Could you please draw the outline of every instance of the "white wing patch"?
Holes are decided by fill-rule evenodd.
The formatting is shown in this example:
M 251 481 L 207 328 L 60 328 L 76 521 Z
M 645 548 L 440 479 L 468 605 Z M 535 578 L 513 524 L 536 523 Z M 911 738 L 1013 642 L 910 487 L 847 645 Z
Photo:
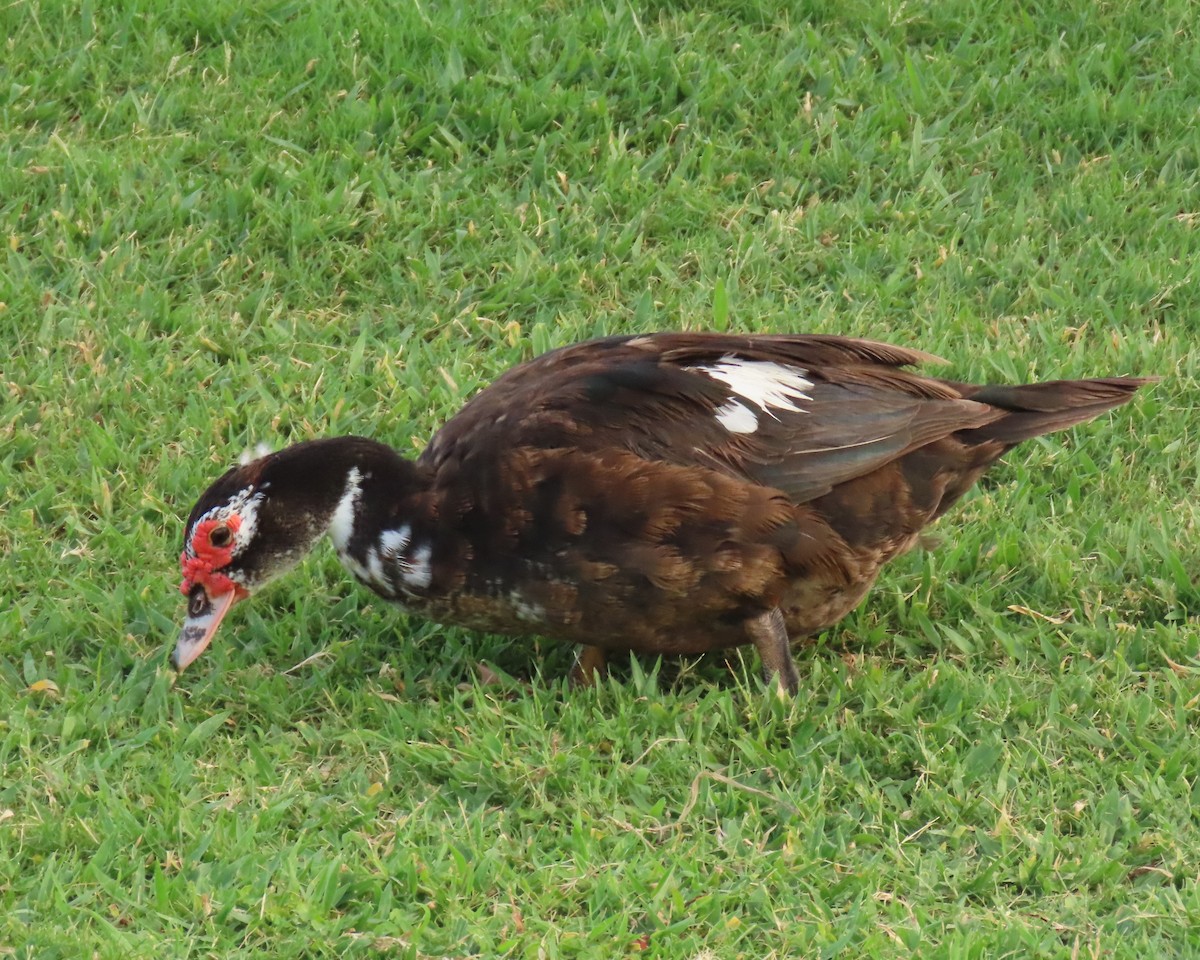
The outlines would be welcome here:
M 742 403 L 732 398 L 716 410 L 716 417 L 719 423 L 731 433 L 747 434 L 755 432 L 758 426 L 758 419 L 756 414 Z
M 806 376 L 807 370 L 770 361 L 749 360 L 730 355 L 712 365 L 694 367 L 700 372 L 727 385 L 734 394 L 772 416 L 772 409 L 793 412 L 804 412 L 795 401 L 812 400 L 807 392 L 814 384 Z M 748 433 L 757 428 L 757 420 L 747 429 L 754 412 L 735 400 L 731 400 L 717 410 L 717 419 L 732 432 Z

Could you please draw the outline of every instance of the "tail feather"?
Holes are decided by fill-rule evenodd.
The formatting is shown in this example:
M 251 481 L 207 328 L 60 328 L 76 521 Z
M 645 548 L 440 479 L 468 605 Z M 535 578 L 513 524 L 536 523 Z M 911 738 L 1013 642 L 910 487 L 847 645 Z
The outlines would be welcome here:
M 1014 386 L 953 384 L 969 399 L 1008 411 L 1008 415 L 982 427 L 959 432 L 958 436 L 969 442 L 997 441 L 1007 446 L 1047 433 L 1057 431 L 1094 418 L 1129 401 L 1139 387 L 1157 381 L 1156 377 L 1117 377 L 1079 380 L 1061 380 Z

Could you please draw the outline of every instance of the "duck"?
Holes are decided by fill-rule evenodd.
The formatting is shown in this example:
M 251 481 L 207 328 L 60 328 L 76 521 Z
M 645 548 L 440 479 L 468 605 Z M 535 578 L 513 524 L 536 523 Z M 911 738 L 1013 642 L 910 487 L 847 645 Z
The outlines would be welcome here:
M 291 569 L 326 535 L 349 573 L 372 592 L 436 623 L 511 636 L 537 636 L 578 646 L 570 681 L 586 685 L 603 673 L 610 653 L 689 655 L 753 644 L 767 682 L 785 696 L 799 687 L 791 644 L 834 625 L 862 602 L 885 564 L 904 553 L 1008 451 L 1025 440 L 1090 420 L 1125 403 L 1153 377 L 1122 377 L 979 385 L 928 376 L 912 368 L 945 361 L 916 349 L 837 335 L 664 332 L 614 336 L 562 347 L 515 366 L 469 400 L 412 460 L 378 440 L 354 435 L 306 440 L 230 468 L 204 491 L 187 518 L 180 561 L 187 611 L 170 663 L 180 673 L 207 648 L 231 608 Z

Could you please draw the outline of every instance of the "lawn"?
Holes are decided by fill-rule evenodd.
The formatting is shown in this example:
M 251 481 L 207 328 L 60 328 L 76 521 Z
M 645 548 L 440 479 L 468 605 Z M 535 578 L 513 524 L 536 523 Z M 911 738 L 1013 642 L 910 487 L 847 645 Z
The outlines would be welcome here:
M 1200 532 L 1197 528 L 1200 346 L 1200 25 L 1190 0 L 1135 2 L 611 2 L 14 0 L 0 8 L 0 491 L 0 955 L 24 958 L 328 957 L 987 958 L 1200 956 Z M 942 545 L 898 560 L 861 609 L 798 655 L 802 693 L 789 704 L 763 694 L 754 659 L 626 662 L 597 690 L 568 691 L 569 649 L 442 628 L 392 609 L 350 580 L 327 547 L 228 619 L 214 647 L 177 682 L 164 662 L 182 614 L 178 565 L 182 524 L 197 494 L 246 447 L 356 431 L 416 452 L 471 393 L 523 357 L 591 335 L 663 328 L 833 332 L 886 339 L 944 355 L 954 378 L 1004 381 L 1128 373 L 1165 377 L 1125 409 L 1015 450 L 937 529 Z

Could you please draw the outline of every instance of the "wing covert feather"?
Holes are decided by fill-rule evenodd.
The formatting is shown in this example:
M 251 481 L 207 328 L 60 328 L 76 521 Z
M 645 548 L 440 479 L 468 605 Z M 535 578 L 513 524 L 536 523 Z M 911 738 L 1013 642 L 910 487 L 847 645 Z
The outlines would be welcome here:
M 434 467 L 453 460 L 456 448 L 486 459 L 495 449 L 576 447 L 583 451 L 622 449 L 649 460 L 707 468 L 781 490 L 796 504 L 822 495 L 838 484 L 870 472 L 914 449 L 959 430 L 983 426 L 1002 415 L 992 407 L 966 399 L 951 385 L 901 369 L 902 365 L 937 360 L 926 353 L 865 341 L 815 336 L 730 336 L 683 334 L 612 338 L 556 350 L 507 372 L 469 402 L 437 435 L 420 459 Z M 729 362 L 785 368 L 805 378 L 803 398 L 784 405 L 757 405 L 703 368 Z M 717 415 L 731 401 L 743 402 L 754 415 L 754 429 L 735 433 Z

